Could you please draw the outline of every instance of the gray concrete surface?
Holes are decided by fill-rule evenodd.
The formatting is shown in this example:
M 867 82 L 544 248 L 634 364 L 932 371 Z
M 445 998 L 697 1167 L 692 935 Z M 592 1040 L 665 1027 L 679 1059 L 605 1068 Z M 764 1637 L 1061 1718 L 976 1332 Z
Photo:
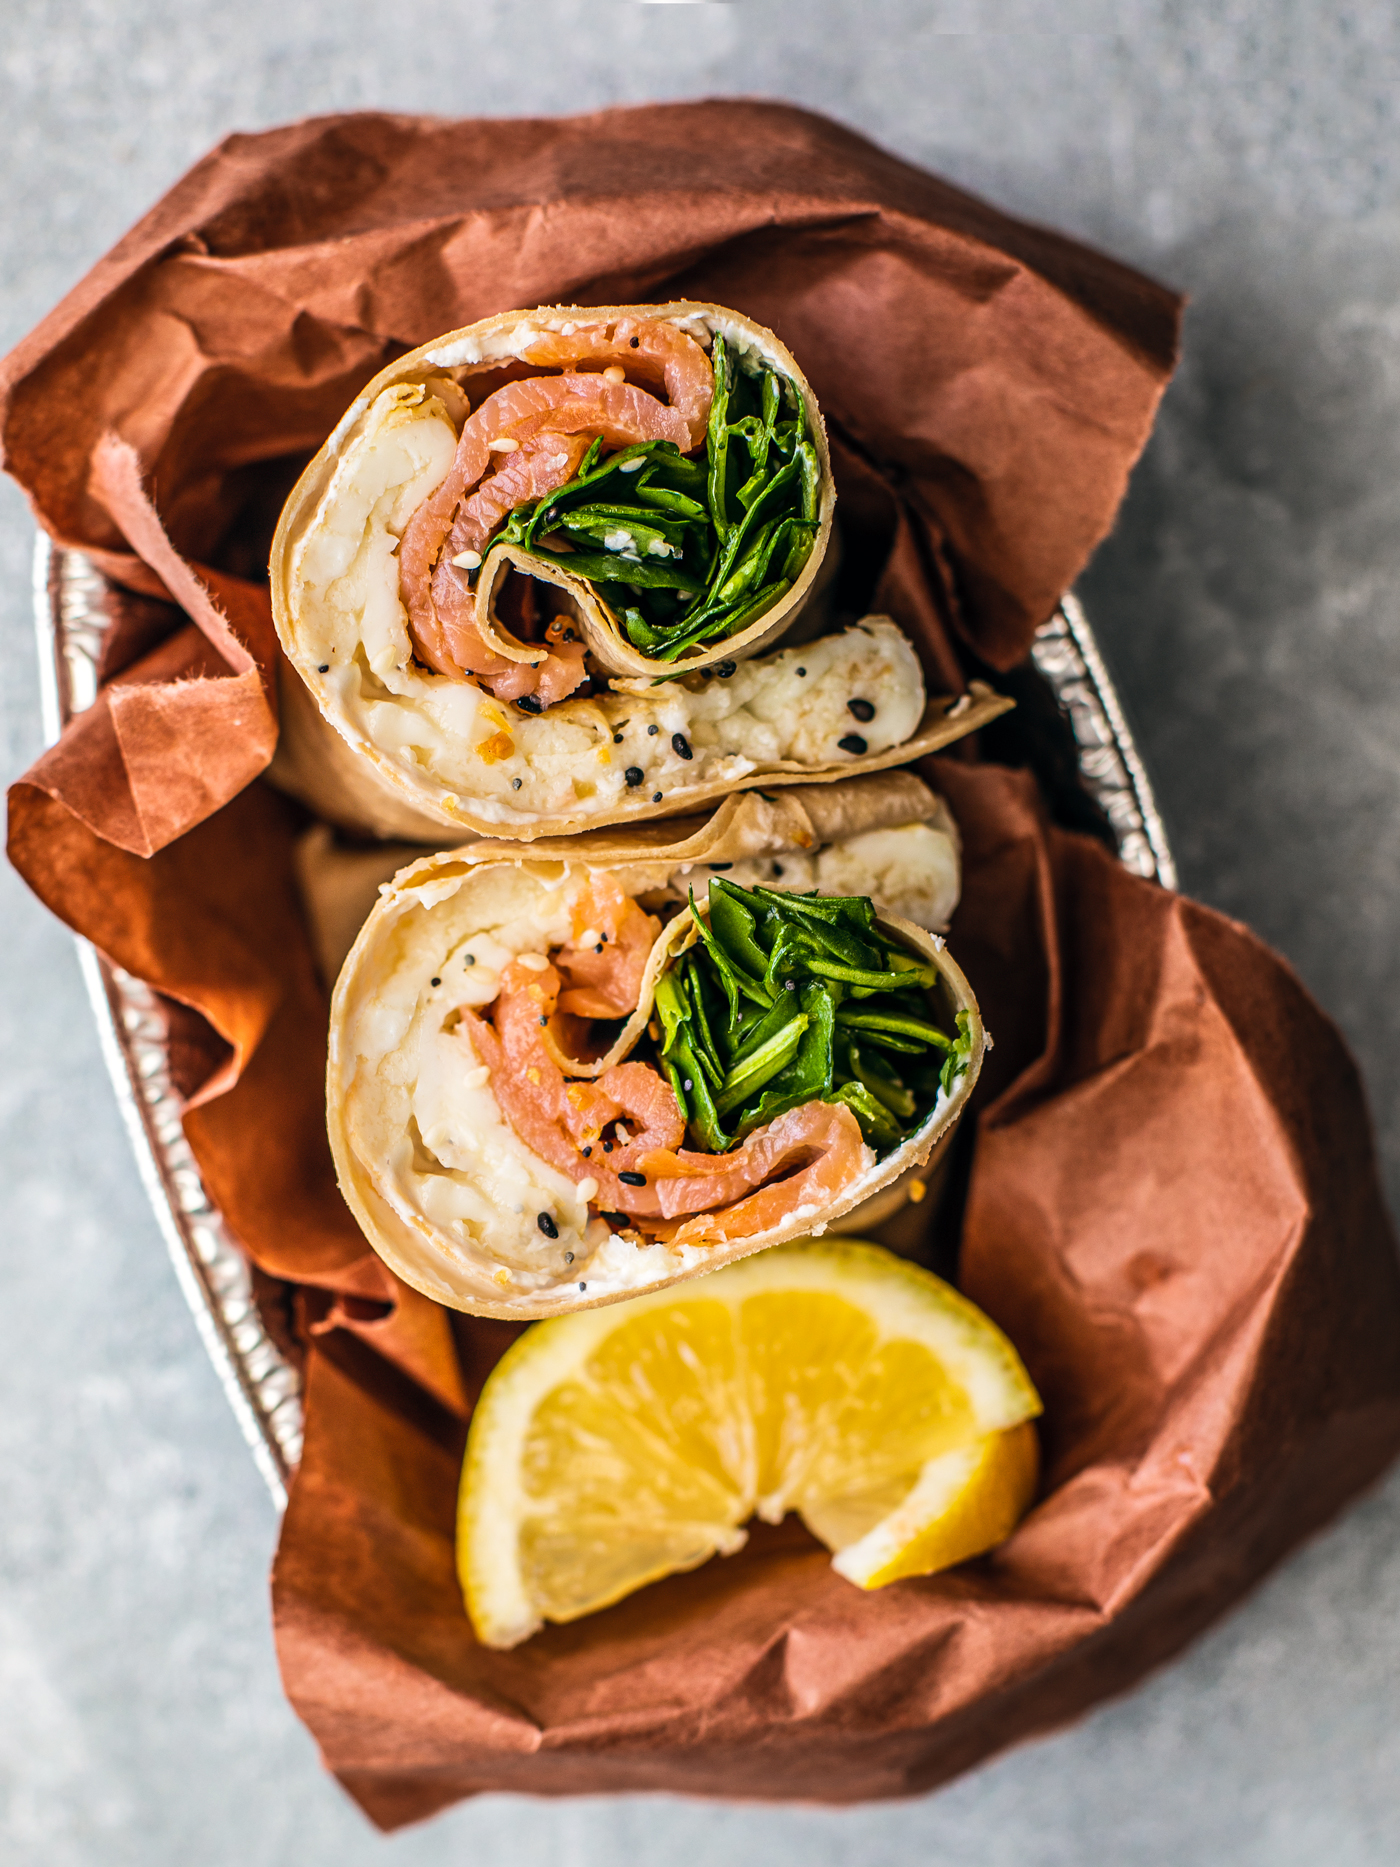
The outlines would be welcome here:
M 194 5 L 158 0 L 8 0 L 0 20 L 0 348 L 16 340 L 180 171 L 224 131 L 361 104 L 495 114 L 717 92 L 783 95 L 823 108 L 1017 211 L 1062 225 L 1192 291 L 1186 361 L 1122 516 L 1082 586 L 1156 777 L 1189 890 L 1251 922 L 1288 956 L 1351 1037 L 1369 1080 L 1391 1194 L 1400 1193 L 1400 635 L 1394 624 L 1400 581 L 1400 25 L 1394 5 L 1235 0 L 1112 6 L 1108 0 L 741 0 L 741 4 L 646 6 L 622 0 L 354 0 Z M 1381 1867 L 1400 1855 L 1400 1478 L 1365 1499 L 1175 1665 L 1071 1731 L 1009 1755 L 930 1799 L 839 1813 L 632 1799 L 547 1805 L 490 1797 L 388 1842 L 375 1837 L 329 1779 L 278 1691 L 264 1590 L 275 1520 L 184 1309 L 125 1147 L 68 940 L 4 873 L 0 981 L 3 1352 L 0 1356 L 0 1857 L 25 1867 L 492 1862 L 590 1867 L 637 1862 L 972 1866 Z M 3 759 L 8 776 L 39 748 L 28 590 L 31 531 L 21 499 L 0 491 Z

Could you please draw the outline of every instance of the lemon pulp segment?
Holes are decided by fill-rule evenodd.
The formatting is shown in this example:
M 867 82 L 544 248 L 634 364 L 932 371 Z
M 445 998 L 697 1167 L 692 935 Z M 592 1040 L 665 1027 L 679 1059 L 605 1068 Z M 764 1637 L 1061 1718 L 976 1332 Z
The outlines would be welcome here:
M 472 1421 L 459 1508 L 458 1560 L 468 1612 L 485 1645 L 512 1646 L 549 1620 L 566 1622 L 607 1605 L 648 1582 L 742 1547 L 751 1515 L 776 1523 L 792 1509 L 837 1556 L 837 1571 L 865 1588 L 948 1565 L 1002 1541 L 1027 1506 L 1035 1484 L 1037 1395 L 1010 1343 L 976 1307 L 934 1276 L 870 1244 L 807 1240 L 756 1255 L 691 1284 L 537 1324 L 516 1341 L 487 1382 Z

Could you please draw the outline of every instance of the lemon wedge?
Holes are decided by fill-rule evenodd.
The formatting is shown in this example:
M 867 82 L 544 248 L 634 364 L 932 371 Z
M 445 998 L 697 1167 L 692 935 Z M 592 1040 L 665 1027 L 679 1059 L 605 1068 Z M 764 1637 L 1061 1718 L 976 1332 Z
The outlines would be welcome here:
M 459 1504 L 458 1565 L 468 1612 L 483 1645 L 513 1647 L 548 1621 L 566 1622 L 611 1604 L 644 1584 L 742 1547 L 751 1515 L 775 1523 L 793 1510 L 834 1553 L 837 1571 L 865 1589 L 954 1564 L 1003 1541 L 1029 1504 L 1036 1483 L 1038 1396 L 1011 1344 L 981 1311 L 937 1277 L 873 1245 L 852 1240 L 806 1241 L 769 1250 L 684 1285 L 536 1324 L 513 1343 L 486 1383 L 471 1422 Z

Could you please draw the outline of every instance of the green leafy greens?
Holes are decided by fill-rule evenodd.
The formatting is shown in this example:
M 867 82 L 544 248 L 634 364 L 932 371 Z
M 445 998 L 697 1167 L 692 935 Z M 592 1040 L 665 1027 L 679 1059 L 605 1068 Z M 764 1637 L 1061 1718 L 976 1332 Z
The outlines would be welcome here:
M 939 973 L 879 930 L 869 899 L 781 893 L 761 888 L 746 889 L 717 876 L 709 884 L 709 917 L 701 915 L 691 895 L 690 913 L 699 938 L 662 976 L 656 988 L 657 1052 L 685 1116 L 694 1146 L 722 1153 L 780 1114 L 814 1099 L 848 1106 L 877 1154 L 888 1153 L 925 1122 L 941 1091 L 949 1094 L 967 1067 L 971 1049 L 968 1014 L 960 1011 L 952 1036 L 936 1024 L 930 994 Z
M 512 542 L 594 583 L 621 621 L 632 644 L 654 659 L 668 662 L 696 643 L 734 636 L 791 590 L 810 555 L 819 525 L 820 466 L 800 395 L 792 382 L 771 370 L 737 365 L 721 335 L 713 337 L 714 394 L 705 445 L 696 456 L 684 457 L 671 441 L 653 441 L 624 448 L 603 459 L 601 438 L 593 443 L 572 479 L 539 502 L 515 508 L 494 541 Z

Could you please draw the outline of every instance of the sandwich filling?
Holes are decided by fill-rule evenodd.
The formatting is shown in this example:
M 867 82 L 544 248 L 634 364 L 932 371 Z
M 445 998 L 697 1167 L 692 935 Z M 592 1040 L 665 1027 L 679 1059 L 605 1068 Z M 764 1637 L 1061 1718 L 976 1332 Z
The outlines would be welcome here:
M 713 1246 L 767 1234 L 793 1219 L 814 1224 L 940 1112 L 968 1064 L 967 1013 L 950 1018 L 938 993 L 938 969 L 882 925 L 869 896 L 787 892 L 713 873 L 678 905 L 675 884 L 628 893 L 612 870 L 536 866 L 479 876 L 469 914 L 452 897 L 415 909 L 394 942 L 407 958 L 351 1019 L 348 1130 L 380 1196 L 421 1234 L 427 1225 L 448 1255 L 495 1265 L 495 1283 L 524 1292 L 554 1286 L 613 1293 L 689 1269 Z M 421 980 L 426 914 L 435 914 L 431 983 Z M 914 825 L 877 834 L 889 840 L 928 832 Z M 383 1118 L 386 1098 L 399 1112 L 390 1139 Z

